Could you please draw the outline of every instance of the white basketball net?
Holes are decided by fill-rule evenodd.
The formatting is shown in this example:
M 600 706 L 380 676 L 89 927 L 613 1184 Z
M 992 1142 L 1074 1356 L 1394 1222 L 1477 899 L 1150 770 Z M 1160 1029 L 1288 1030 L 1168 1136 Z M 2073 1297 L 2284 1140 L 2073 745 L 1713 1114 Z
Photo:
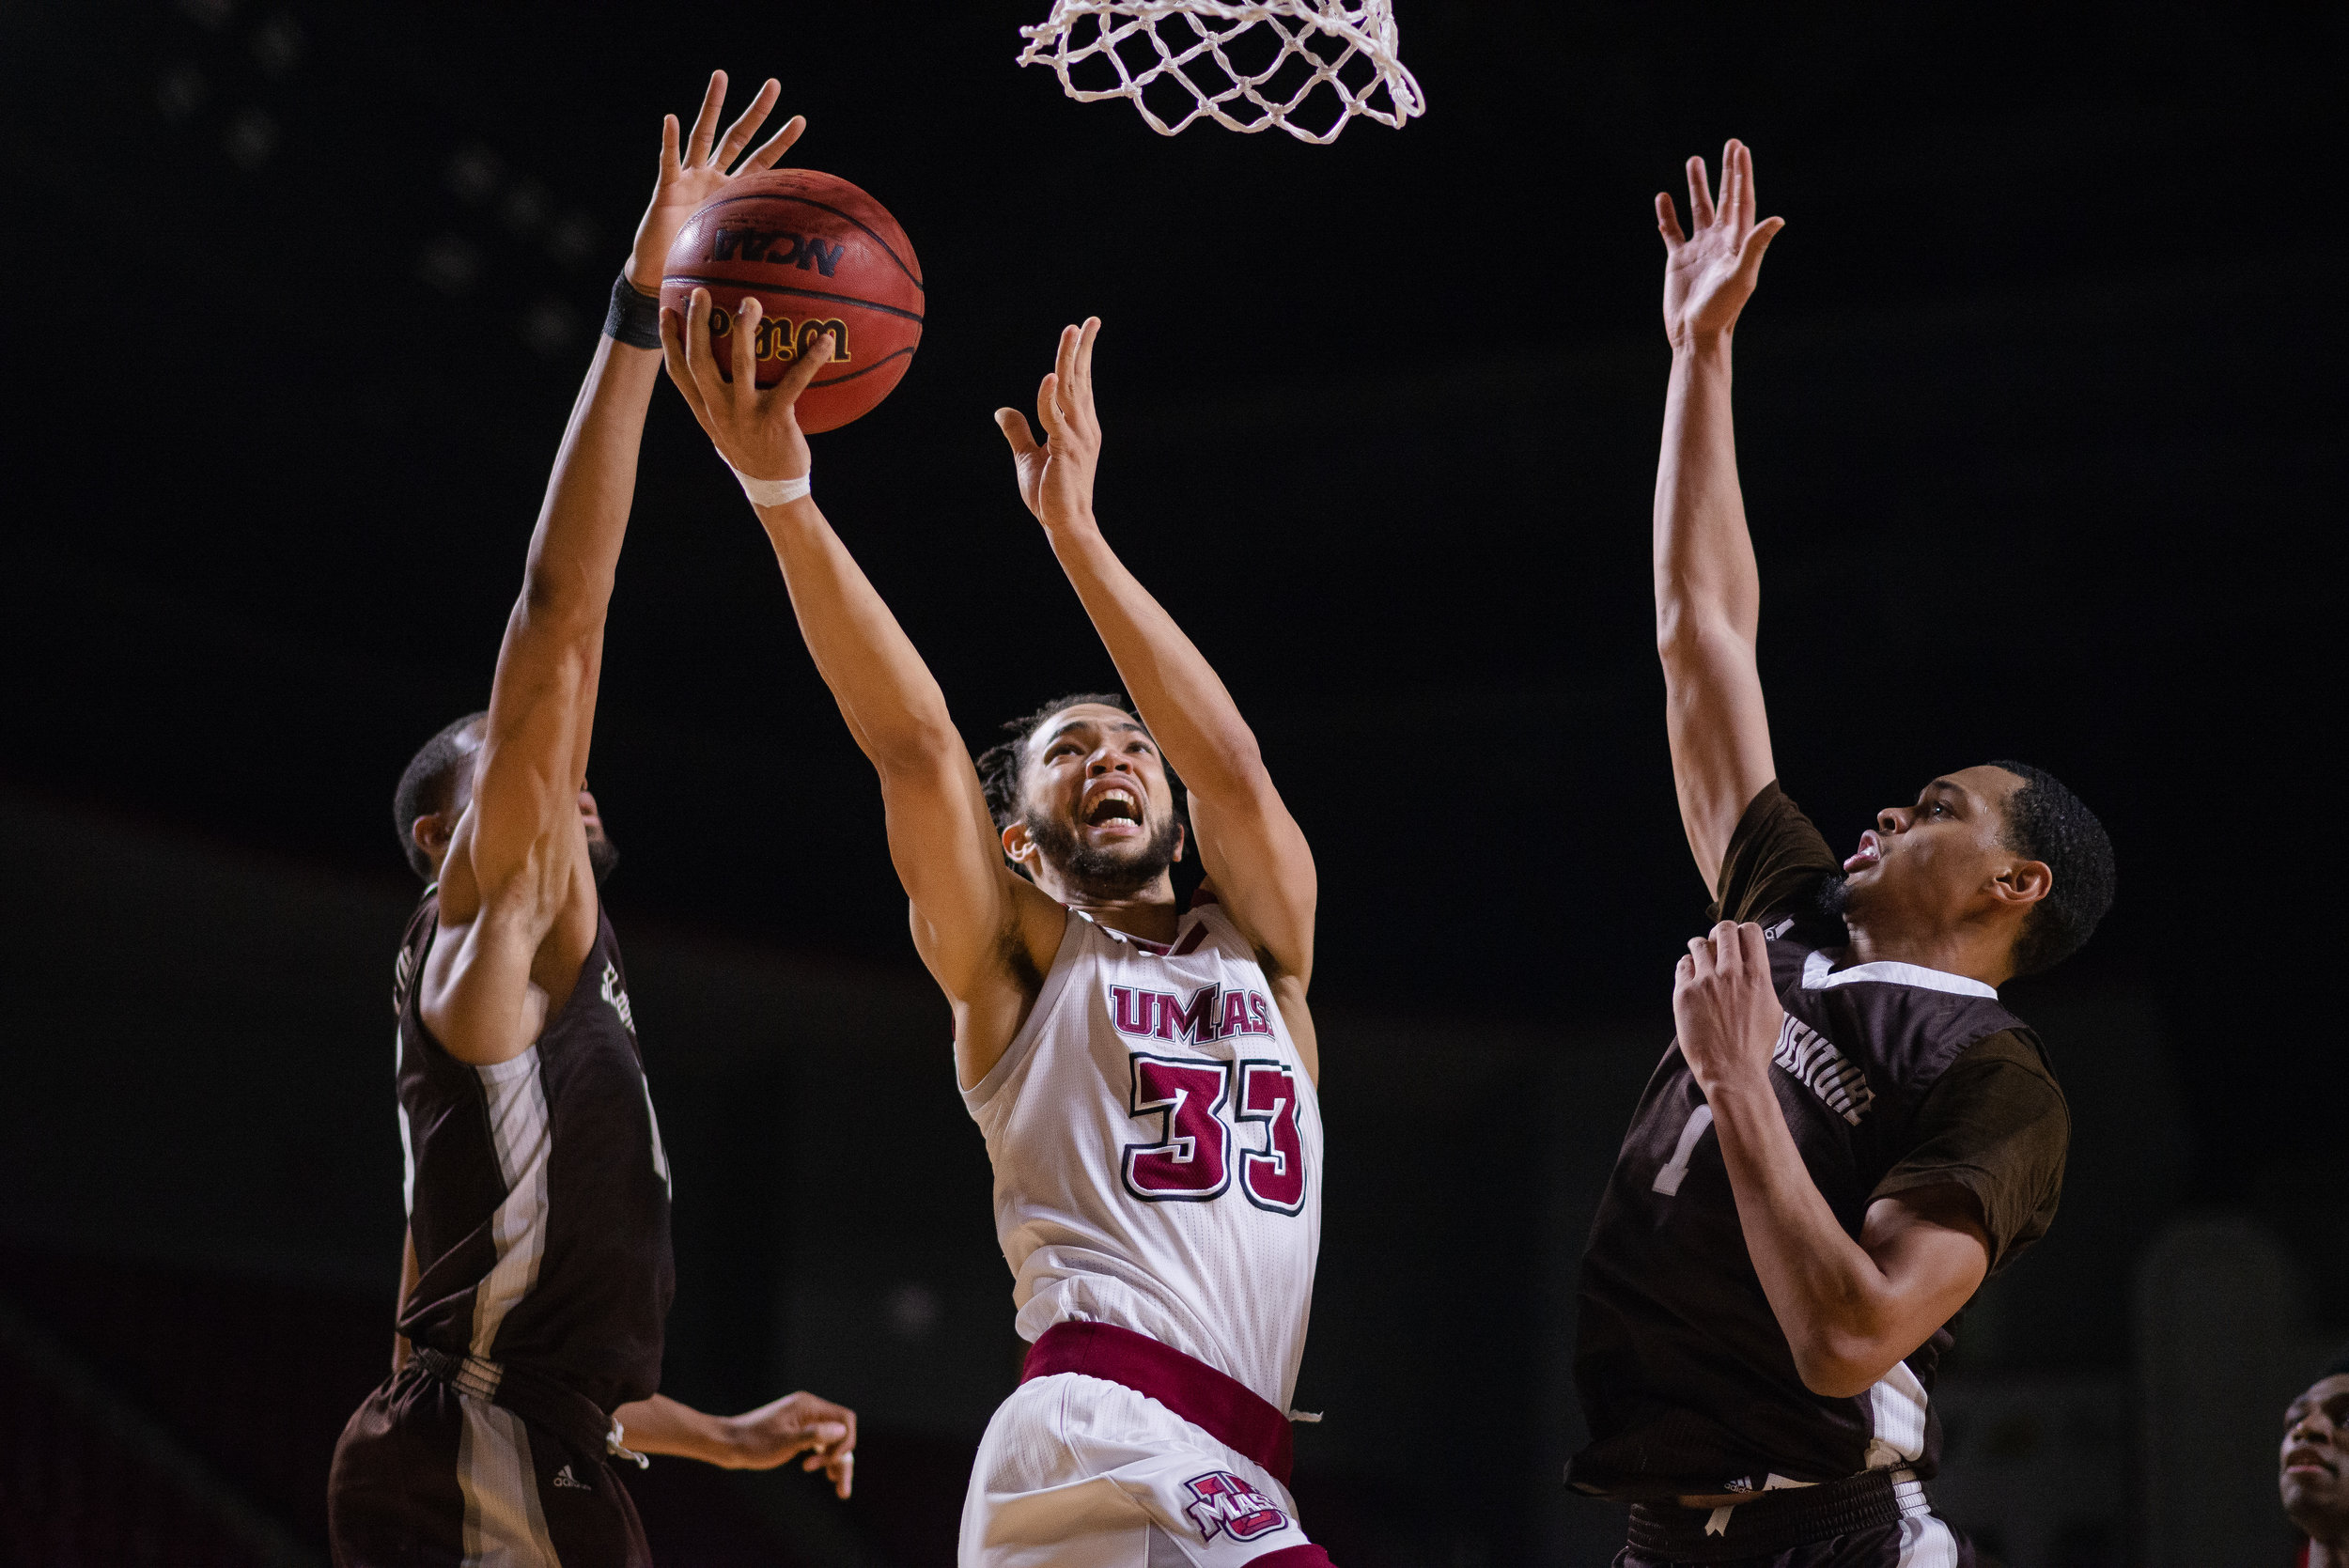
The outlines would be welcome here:
M 1234 131 L 1255 132 L 1274 126 L 1310 143 L 1329 144 L 1357 114 L 1396 128 L 1424 111 L 1424 96 L 1399 58 L 1391 0 L 1056 0 L 1047 22 L 1020 29 L 1028 41 L 1018 63 L 1051 65 L 1069 96 L 1081 101 L 1128 98 L 1156 132 L 1173 136 L 1204 116 Z

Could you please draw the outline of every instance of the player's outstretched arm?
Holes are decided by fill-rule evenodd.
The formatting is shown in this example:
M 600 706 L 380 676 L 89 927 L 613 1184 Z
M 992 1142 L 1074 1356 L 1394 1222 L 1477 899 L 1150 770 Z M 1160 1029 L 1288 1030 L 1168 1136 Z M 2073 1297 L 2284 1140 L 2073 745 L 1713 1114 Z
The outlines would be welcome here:
M 1668 253 L 1663 312 L 1672 358 L 1655 502 L 1654 563 L 1657 642 L 1667 681 L 1668 731 L 1684 828 L 1708 888 L 1718 877 L 1736 825 L 1756 795 L 1776 776 L 1755 652 L 1759 612 L 1758 574 L 1738 482 L 1731 401 L 1731 339 L 1737 316 L 1755 287 L 1762 256 L 1783 220 L 1774 217 L 1756 224 L 1751 152 L 1734 139 L 1725 146 L 1719 198 L 1709 192 L 1703 159 L 1688 162 L 1692 229 L 1684 233 L 1669 194 L 1656 197 L 1657 221 Z
M 1783 1021 L 1760 926 L 1723 923 L 1691 943 L 1676 970 L 1673 1001 L 1678 1045 L 1711 1110 L 1748 1250 L 1806 1388 L 1825 1397 L 1853 1397 L 1883 1378 L 1965 1305 L 1987 1275 L 1991 1245 L 1971 1194 L 1955 1186 L 1928 1188 L 1874 1201 L 1857 1241 L 1847 1234 L 1804 1164 L 1770 1080 L 1773 1054 Z
M 658 354 L 601 337 L 562 441 L 529 549 L 524 581 L 501 645 L 471 805 L 453 833 L 439 889 L 441 922 L 451 941 L 436 942 L 425 976 L 422 1009 L 437 1038 L 459 1060 L 485 1064 L 517 1056 L 536 1039 L 547 995 L 564 995 L 595 937 L 595 892 L 578 805 L 589 752 L 606 612 L 631 504 L 643 422 L 659 369 Z M 668 245 L 686 218 L 729 179 L 727 169 L 771 110 L 780 87 L 770 80 L 722 141 L 716 136 L 726 77 L 714 73 L 689 140 L 681 149 L 677 117 L 665 118 L 657 189 L 636 237 L 627 274 L 639 292 L 656 293 Z M 796 138 L 804 122 L 795 118 L 744 163 L 744 172 L 769 165 Z
M 1317 888 L 1316 869 L 1305 837 L 1270 780 L 1255 737 L 1213 668 L 1161 605 L 1120 561 L 1101 533 L 1092 501 L 1102 436 L 1095 404 L 1092 360 L 1099 319 L 1063 330 L 1055 369 L 1043 379 L 1036 400 L 1041 443 L 1019 411 L 1004 408 L 995 415 L 1014 455 L 1021 498 L 1037 518 L 1146 725 L 1188 789 L 1202 862 L 1220 899 L 1276 971 L 1304 988 L 1312 972 Z
M 855 738 L 880 776 L 892 859 L 911 903 L 910 924 L 918 952 L 955 1008 L 957 1071 L 966 1086 L 985 1077 L 1015 1034 L 1066 930 L 1066 911 L 1008 868 L 973 766 L 933 675 L 809 494 L 754 504 L 778 560 L 803 638 Z M 670 374 L 725 461 L 753 482 L 797 481 L 809 476 L 813 458 L 793 410 L 797 398 L 833 353 L 833 337 L 826 333 L 768 391 L 755 389 L 752 348 L 761 309 L 755 298 L 744 300 L 733 338 L 731 380 L 721 377 L 708 344 L 709 295 L 696 288 L 684 314 L 664 310 L 661 329 Z
M 801 1390 L 739 1416 L 723 1417 L 707 1414 L 662 1395 L 623 1405 L 614 1413 L 621 1424 L 624 1445 L 636 1452 L 695 1459 L 729 1469 L 772 1469 L 801 1455 L 803 1471 L 824 1470 L 841 1499 L 852 1495 L 857 1419 L 854 1411 Z

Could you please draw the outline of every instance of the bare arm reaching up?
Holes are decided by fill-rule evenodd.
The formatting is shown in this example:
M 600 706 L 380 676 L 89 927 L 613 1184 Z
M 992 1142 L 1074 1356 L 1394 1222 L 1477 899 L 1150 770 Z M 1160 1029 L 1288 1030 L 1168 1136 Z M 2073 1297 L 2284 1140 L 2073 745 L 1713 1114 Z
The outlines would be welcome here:
M 1301 1006 L 1313 966 L 1317 876 L 1310 847 L 1264 766 L 1258 743 L 1216 672 L 1162 606 L 1120 561 L 1102 535 L 1092 503 L 1102 436 L 1093 393 L 1092 360 L 1098 318 L 1063 331 L 1054 371 L 1042 379 L 1036 414 L 1047 438 L 1039 444 L 1025 417 L 1008 407 L 995 415 L 1015 457 L 1021 497 L 1037 519 L 1150 731 L 1187 786 L 1203 863 L 1217 895 L 1261 955 L 1282 998 L 1283 1008 L 1310 1069 L 1318 1077 L 1315 1043 Z
M 809 495 L 755 506 L 780 565 L 803 637 L 857 741 L 880 776 L 893 862 L 910 900 L 910 925 L 918 952 L 954 1008 L 957 1074 L 967 1087 L 986 1076 L 1018 1031 L 1060 943 L 1068 916 L 1063 908 L 1008 868 L 974 768 L 936 681 L 896 620 Z M 670 374 L 723 458 L 738 473 L 757 480 L 791 480 L 809 475 L 813 459 L 793 411 L 797 398 L 830 357 L 835 345 L 827 334 L 765 393 L 755 389 L 752 346 L 761 307 L 746 299 L 733 341 L 732 380 L 721 377 L 708 342 L 708 291 L 696 289 L 684 315 L 663 312 L 662 334 Z
M 579 808 L 592 733 L 605 617 L 631 503 L 644 417 L 658 373 L 658 355 L 602 337 L 562 442 L 529 550 L 523 588 L 511 613 L 501 649 L 470 802 L 454 830 L 439 884 L 441 931 L 425 966 L 421 1006 L 426 1022 L 453 1056 L 477 1065 L 511 1060 L 536 1041 L 553 998 L 567 995 L 595 938 L 598 905 Z M 780 89 L 770 80 L 721 143 L 716 133 L 726 81 L 716 72 L 684 149 L 675 116 L 665 118 L 658 187 L 636 238 L 627 273 L 639 291 L 656 293 L 668 245 L 686 217 L 725 183 L 729 165 L 770 114 Z M 766 168 L 795 140 L 805 123 L 795 117 L 744 163 L 743 172 Z
M 1663 313 L 1672 357 L 1655 503 L 1654 562 L 1657 642 L 1666 677 L 1668 730 L 1679 803 L 1688 842 L 1708 887 L 1712 887 L 1744 809 L 1776 775 L 1756 659 L 1759 609 L 1758 575 L 1738 481 L 1731 400 L 1731 340 L 1738 315 L 1755 287 L 1762 256 L 1783 220 L 1756 221 L 1750 151 L 1734 139 L 1725 146 L 1719 200 L 1708 191 L 1703 161 L 1692 158 L 1688 165 L 1692 230 L 1684 234 L 1669 194 L 1657 196 L 1657 222 L 1668 250 Z

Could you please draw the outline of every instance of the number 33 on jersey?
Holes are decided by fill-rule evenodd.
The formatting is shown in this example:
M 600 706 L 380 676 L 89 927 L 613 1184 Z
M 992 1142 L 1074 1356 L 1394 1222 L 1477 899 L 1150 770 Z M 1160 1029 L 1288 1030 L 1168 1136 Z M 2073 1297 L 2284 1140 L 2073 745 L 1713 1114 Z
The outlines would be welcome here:
M 1020 1333 L 1031 1341 L 1060 1320 L 1110 1322 L 1146 1334 L 1233 1376 L 1285 1409 L 1304 1336 L 1318 1243 L 1321 1134 L 1316 1095 L 1251 946 L 1211 900 L 1187 912 L 1166 947 L 1118 934 L 1075 912 L 1028 1020 L 988 1077 L 964 1094 L 995 1164 L 998 1236 L 1015 1273 Z
M 1202 1201 L 1221 1196 L 1231 1183 L 1231 1132 L 1226 1117 L 1236 1078 L 1240 1087 L 1230 1120 L 1268 1125 L 1265 1149 L 1240 1155 L 1239 1182 L 1249 1203 L 1284 1214 L 1299 1214 L 1304 1203 L 1304 1163 L 1296 1113 L 1296 1076 L 1288 1064 L 1276 1061 L 1246 1061 L 1231 1064 L 1154 1057 L 1136 1052 L 1132 1057 L 1132 1107 L 1135 1117 L 1159 1116 L 1163 1136 L 1157 1141 L 1126 1145 L 1122 1172 L 1126 1191 L 1144 1201 Z

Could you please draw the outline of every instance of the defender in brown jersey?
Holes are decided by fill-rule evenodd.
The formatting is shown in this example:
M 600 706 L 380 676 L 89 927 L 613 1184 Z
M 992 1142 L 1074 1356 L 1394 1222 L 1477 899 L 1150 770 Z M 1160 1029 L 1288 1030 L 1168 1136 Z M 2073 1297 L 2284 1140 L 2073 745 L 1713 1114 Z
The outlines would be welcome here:
M 664 1318 L 673 1288 L 669 1234 L 670 1180 L 616 939 L 598 890 L 615 858 L 585 783 L 606 611 L 629 515 L 643 423 L 660 366 L 656 294 L 669 243 L 686 218 L 718 192 L 780 94 L 771 79 L 721 141 L 717 134 L 726 79 L 716 73 L 683 148 L 676 116 L 666 118 L 660 179 L 557 458 L 497 663 L 489 709 L 443 729 L 411 762 L 394 805 L 404 849 L 428 887 L 399 951 L 395 987 L 398 1100 L 410 1219 L 392 1375 L 352 1417 L 336 1447 L 330 1482 L 330 1534 L 340 1567 L 634 1568 L 650 1560 L 634 1510 L 611 1460 L 673 1453 L 732 1467 L 771 1467 L 801 1454 L 848 1496 L 855 1438 L 854 1413 L 801 1392 L 735 1418 L 709 1417 L 659 1394 Z M 740 174 L 768 168 L 804 128 L 796 116 L 741 164 Z
M 1688 163 L 1692 229 L 1658 196 L 1672 363 L 1655 511 L 1655 579 L 1671 746 L 1684 825 L 1720 921 L 1678 963 L 1673 997 L 1676 1037 L 1644 1091 L 1589 1236 L 1580 1292 L 1577 1375 L 1592 1436 L 1566 1472 L 1576 1487 L 1634 1501 L 1622 1568 L 1739 1561 L 1781 1568 L 1949 1568 L 1972 1562 L 1971 1546 L 1932 1513 L 1925 1490 L 1939 1455 L 1932 1381 L 1953 1319 L 1986 1278 L 2046 1233 L 2056 1206 L 2069 1129 L 2067 1108 L 2038 1038 L 1998 1001 L 2004 981 L 2060 962 L 2085 940 L 2111 901 L 2113 857 L 2101 825 L 2057 780 L 2020 762 L 1968 766 L 1929 782 L 1911 805 L 1888 808 L 1842 859 L 1780 788 L 1755 659 L 1759 581 L 1737 481 L 1730 404 L 1730 335 L 1781 219 L 1755 223 L 1751 155 L 1731 141 L 1717 198 L 1700 159 Z

